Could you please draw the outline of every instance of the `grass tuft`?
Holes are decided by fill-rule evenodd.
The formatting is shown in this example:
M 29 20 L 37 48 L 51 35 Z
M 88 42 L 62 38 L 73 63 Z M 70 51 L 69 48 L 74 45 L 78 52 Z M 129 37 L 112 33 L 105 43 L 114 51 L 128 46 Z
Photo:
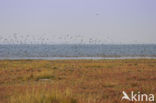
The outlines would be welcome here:
M 45 90 L 47 89 L 38 90 L 34 88 L 32 91 L 28 90 L 24 93 L 18 93 L 11 96 L 10 95 L 9 102 L 10 103 L 77 103 L 77 100 L 72 97 L 73 96 L 68 94 L 72 94 L 68 92 L 67 96 L 65 91 L 64 93 L 63 93 L 56 90 Z

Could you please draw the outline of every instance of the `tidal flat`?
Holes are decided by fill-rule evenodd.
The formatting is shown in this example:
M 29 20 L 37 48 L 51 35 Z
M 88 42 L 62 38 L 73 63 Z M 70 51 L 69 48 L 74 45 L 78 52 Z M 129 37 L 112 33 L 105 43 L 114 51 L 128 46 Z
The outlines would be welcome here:
M 110 60 L 0 60 L 0 103 L 120 103 L 122 96 L 122 91 L 126 91 L 126 93 L 130 93 L 132 91 L 144 93 L 149 94 L 153 93 L 156 97 L 156 59 L 122 59 L 114 60 L 108 59 Z M 129 103 L 129 101 L 124 100 L 124 103 Z

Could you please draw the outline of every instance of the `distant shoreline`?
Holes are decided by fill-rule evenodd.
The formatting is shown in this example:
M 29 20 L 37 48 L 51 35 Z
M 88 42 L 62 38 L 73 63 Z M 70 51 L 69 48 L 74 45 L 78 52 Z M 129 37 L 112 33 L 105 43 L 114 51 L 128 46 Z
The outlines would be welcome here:
M 110 59 L 156 59 L 155 55 L 154 57 L 144 56 L 145 57 L 141 56 L 126 56 L 122 57 L 123 56 L 119 57 L 0 57 L 0 60 L 95 60 Z

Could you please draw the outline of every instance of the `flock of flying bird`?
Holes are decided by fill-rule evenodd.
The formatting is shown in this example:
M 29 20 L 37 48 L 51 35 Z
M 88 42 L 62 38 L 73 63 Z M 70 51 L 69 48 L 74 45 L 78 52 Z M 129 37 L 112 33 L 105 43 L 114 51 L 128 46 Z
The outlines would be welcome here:
M 91 38 L 87 37 L 87 38 L 81 35 L 77 35 L 73 36 L 69 35 L 69 34 L 61 36 L 57 36 L 57 35 L 52 37 L 52 36 L 49 37 L 45 34 L 37 36 L 31 35 L 21 35 L 17 33 L 13 33 L 15 34 L 7 36 L 3 37 L 5 36 L 0 36 L 0 44 L 102 44 L 103 42 L 103 41 L 102 40 L 98 40 L 98 39 L 94 37 L 95 38 L 91 37 L 93 38 L 89 37 Z M 103 38 L 101 38 L 106 40 L 104 41 L 106 43 L 112 42 L 112 40 L 108 37 Z
M 58 53 L 62 52 L 60 51 L 68 52 L 66 46 L 60 46 L 55 48 L 55 46 L 49 48 L 49 46 L 45 46 L 41 48 L 43 49 L 40 51 L 41 47 L 33 44 L 46 45 L 46 44 L 50 45 L 54 45 L 58 44 L 54 41 L 59 41 L 60 43 L 59 44 L 78 44 L 102 44 L 102 41 L 95 38 L 87 38 L 87 39 L 83 36 L 82 35 L 78 35 L 72 36 L 68 34 L 63 36 L 56 36 L 52 38 L 48 38 L 46 34 L 38 36 L 30 35 L 21 35 L 17 33 L 15 33 L 12 35 L 4 37 L 0 36 L 0 44 L 9 44 L 7 47 L 0 45 L 1 46 L 0 51 L 3 51 L 3 54 L 0 53 L 0 56 L 4 55 L 8 56 L 15 55 L 20 56 L 18 55 L 25 56 L 41 56 L 45 56 L 47 57 L 52 55 L 52 56 L 58 56 L 57 52 Z M 78 55 L 81 55 L 82 52 L 80 52 L 79 47 L 80 46 L 75 45 L 70 47 L 71 50 Z M 15 45 L 18 44 L 23 44 L 21 45 L 23 46 Z M 54 54 L 49 54 L 52 52 L 54 53 Z M 24 44 L 30 44 L 28 45 L 23 45 Z M 13 44 L 13 45 L 10 46 L 10 44 Z M 32 53 L 35 52 L 36 54 Z M 60 42 L 61 40 L 63 42 Z M 53 47 L 53 51 L 52 49 Z

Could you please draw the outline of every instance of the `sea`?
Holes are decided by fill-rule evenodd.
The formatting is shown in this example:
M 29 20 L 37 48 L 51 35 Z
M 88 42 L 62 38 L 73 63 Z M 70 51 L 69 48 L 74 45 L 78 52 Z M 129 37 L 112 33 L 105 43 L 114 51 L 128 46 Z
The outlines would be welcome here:
M 0 58 L 1 60 L 5 60 L 28 59 L 41 59 L 48 60 L 67 59 L 136 59 L 143 58 L 156 59 L 156 44 L 129 44 L 125 45 L 109 44 L 1 44 L 0 47 Z

